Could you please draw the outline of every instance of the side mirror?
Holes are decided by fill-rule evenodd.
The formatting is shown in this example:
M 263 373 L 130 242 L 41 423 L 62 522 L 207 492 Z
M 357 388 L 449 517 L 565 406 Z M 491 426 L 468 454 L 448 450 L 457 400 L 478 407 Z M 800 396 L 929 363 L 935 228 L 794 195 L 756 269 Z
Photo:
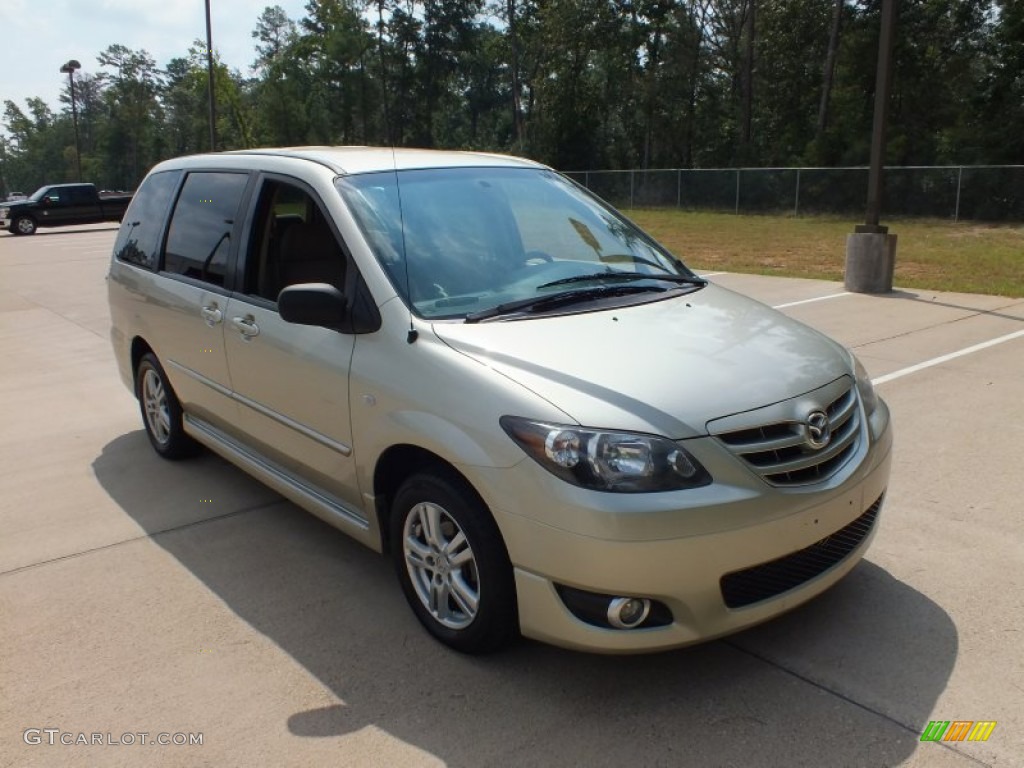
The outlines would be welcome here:
M 304 283 L 283 288 L 278 297 L 278 310 L 282 319 L 289 323 L 316 326 L 337 330 L 341 330 L 345 327 L 348 304 L 346 297 L 334 286 L 326 283 Z

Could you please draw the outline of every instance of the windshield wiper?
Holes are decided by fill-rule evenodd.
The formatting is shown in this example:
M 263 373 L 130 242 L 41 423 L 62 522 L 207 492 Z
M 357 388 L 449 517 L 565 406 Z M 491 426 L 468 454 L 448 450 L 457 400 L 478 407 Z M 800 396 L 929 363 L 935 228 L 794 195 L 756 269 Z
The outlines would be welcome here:
M 527 298 L 507 302 L 469 314 L 465 318 L 465 322 L 473 323 L 502 315 L 517 313 L 528 313 L 550 309 L 562 305 L 566 305 L 593 299 L 647 292 L 665 292 L 665 288 L 653 286 L 628 286 L 604 286 L 587 289 L 562 291 L 544 296 Z
M 539 285 L 538 289 L 582 282 L 589 282 L 601 280 L 627 281 L 650 280 L 659 280 L 701 286 L 706 286 L 708 281 L 701 278 L 668 273 L 660 274 L 646 274 L 631 272 L 613 271 L 598 272 L 563 278 Z

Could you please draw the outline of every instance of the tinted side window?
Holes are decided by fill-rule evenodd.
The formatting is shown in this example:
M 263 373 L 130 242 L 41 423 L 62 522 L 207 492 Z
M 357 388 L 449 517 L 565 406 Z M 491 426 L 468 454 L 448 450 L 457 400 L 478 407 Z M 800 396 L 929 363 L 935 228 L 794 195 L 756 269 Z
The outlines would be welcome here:
M 230 250 L 230 236 L 248 178 L 246 174 L 223 172 L 196 172 L 188 174 L 178 198 L 168 231 L 163 270 L 202 280 L 220 286 L 224 284 Z
M 243 292 L 276 302 L 281 288 L 300 283 L 323 282 L 331 284 L 343 291 L 345 286 L 346 257 L 334 236 L 323 211 L 311 195 L 298 186 L 275 180 L 267 180 L 260 193 L 248 257 Z
M 114 247 L 115 258 L 150 269 L 155 269 L 162 227 L 181 173 L 180 171 L 165 171 L 148 176 L 134 197 L 123 219 Z

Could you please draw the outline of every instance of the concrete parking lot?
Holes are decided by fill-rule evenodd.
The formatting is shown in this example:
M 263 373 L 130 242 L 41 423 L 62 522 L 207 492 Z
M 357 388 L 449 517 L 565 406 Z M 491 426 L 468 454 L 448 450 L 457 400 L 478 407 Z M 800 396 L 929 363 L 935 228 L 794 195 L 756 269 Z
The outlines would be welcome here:
M 835 283 L 722 273 L 710 279 L 773 305 L 855 348 L 893 411 L 897 440 L 892 479 L 878 534 L 865 562 L 821 598 L 774 622 L 723 640 L 656 656 L 608 657 L 579 654 L 525 642 L 505 654 L 473 659 L 450 652 L 426 636 L 403 601 L 389 562 L 351 541 L 211 454 L 185 464 L 160 461 L 146 442 L 135 402 L 119 381 L 110 349 L 104 276 L 115 229 L 96 226 L 0 237 L 0 765 L 421 766 L 622 766 L 1021 766 L 1024 733 L 1024 299 L 901 290 L 884 297 L 845 294 Z M 919 735 L 929 720 L 997 721 L 987 742 L 922 743 Z M 160 734 L 202 734 L 202 744 L 152 744 Z M 103 743 L 61 745 L 72 740 L 101 733 Z

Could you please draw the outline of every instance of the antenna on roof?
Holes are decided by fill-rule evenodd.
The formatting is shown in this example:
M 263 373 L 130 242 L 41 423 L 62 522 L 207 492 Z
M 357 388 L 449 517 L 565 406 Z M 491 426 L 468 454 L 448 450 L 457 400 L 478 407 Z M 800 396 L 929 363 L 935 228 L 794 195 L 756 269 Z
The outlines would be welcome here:
M 409 268 L 409 261 L 405 233 L 404 216 L 399 175 L 397 169 L 397 161 L 393 143 L 391 147 L 393 171 L 395 179 L 401 236 L 402 254 L 405 276 L 406 299 L 409 304 L 409 327 L 407 335 L 407 343 L 412 344 L 418 339 L 418 331 L 414 328 L 411 305 L 412 301 Z

